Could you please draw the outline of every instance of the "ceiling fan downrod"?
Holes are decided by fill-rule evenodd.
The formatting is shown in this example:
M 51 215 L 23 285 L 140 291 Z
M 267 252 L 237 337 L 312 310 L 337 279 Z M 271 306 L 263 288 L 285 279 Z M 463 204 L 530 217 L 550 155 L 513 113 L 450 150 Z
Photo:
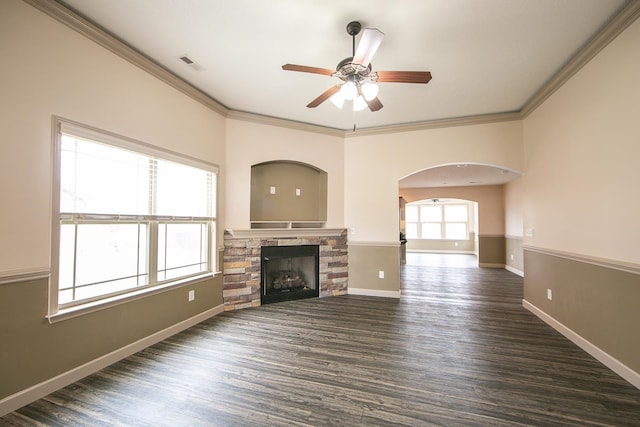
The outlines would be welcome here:
M 347 24 L 346 30 L 347 28 L 347 33 L 352 36 L 352 56 L 355 56 L 355 36 L 360 32 L 362 27 L 360 22 L 356 21 L 352 21 Z

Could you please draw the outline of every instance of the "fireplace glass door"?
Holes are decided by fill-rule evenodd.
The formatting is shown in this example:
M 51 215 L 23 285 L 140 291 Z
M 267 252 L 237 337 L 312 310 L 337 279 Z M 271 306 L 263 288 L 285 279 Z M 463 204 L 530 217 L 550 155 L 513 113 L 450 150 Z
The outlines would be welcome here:
M 319 247 L 315 245 L 300 245 L 298 246 L 262 246 L 261 251 L 261 303 L 265 304 L 290 300 L 319 297 Z

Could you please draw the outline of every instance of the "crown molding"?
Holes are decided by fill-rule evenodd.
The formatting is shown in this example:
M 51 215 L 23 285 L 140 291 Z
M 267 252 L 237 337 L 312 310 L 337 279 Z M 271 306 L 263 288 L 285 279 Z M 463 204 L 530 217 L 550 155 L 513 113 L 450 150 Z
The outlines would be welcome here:
M 473 125 L 524 119 L 538 107 L 640 16 L 640 0 L 631 0 L 581 49 L 535 94 L 531 97 L 519 111 L 445 119 L 358 129 L 352 131 L 300 122 L 263 115 L 232 110 L 168 70 L 108 32 L 55 0 L 22 0 L 34 7 L 152 75 L 207 107 L 227 118 L 345 138 L 393 133 L 418 131 L 438 128 Z
M 519 120 L 522 118 L 519 112 L 510 112 L 435 120 L 402 124 L 391 125 L 358 129 L 354 131 L 334 128 L 256 114 L 231 110 L 227 113 L 227 118 L 267 125 L 287 128 L 345 138 L 394 133 L 418 131 L 439 128 L 474 125 Z
M 640 15 L 640 0 L 630 0 L 624 7 L 601 28 L 599 32 L 590 39 L 583 48 L 578 51 L 572 58 L 567 61 L 557 73 L 548 80 L 542 88 L 527 101 L 520 111 L 520 115 L 524 119 L 530 114 L 563 85 L 612 41 L 635 21 Z
M 25 2 L 93 41 L 102 47 L 110 51 L 157 78 L 165 83 L 224 116 L 228 115 L 229 109 L 206 94 L 185 81 L 140 52 L 119 39 L 114 35 L 101 28 L 72 10 L 54 0 L 22 0 Z
M 345 137 L 345 131 L 340 129 L 317 125 L 301 122 L 252 113 L 230 110 L 226 116 L 227 118 L 237 120 L 273 126 L 322 134 L 339 137 Z
M 442 119 L 411 123 L 365 128 L 353 131 L 344 131 L 345 138 L 393 133 L 407 132 L 411 132 L 432 129 L 449 127 L 466 126 L 508 121 L 519 120 L 522 118 L 520 112 L 509 112 L 463 117 Z

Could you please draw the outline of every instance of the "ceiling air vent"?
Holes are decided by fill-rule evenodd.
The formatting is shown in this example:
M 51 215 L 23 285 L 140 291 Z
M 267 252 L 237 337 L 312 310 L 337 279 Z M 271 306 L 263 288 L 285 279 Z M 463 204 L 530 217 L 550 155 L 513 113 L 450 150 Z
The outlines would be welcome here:
M 182 55 L 179 59 L 187 65 L 197 71 L 201 71 L 205 69 L 199 64 L 186 55 Z

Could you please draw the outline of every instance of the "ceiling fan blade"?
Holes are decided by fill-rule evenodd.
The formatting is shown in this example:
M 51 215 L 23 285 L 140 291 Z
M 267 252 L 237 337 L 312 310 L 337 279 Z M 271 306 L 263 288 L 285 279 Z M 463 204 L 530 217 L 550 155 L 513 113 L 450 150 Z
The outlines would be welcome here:
M 319 96 L 308 104 L 307 107 L 310 108 L 314 108 L 316 107 L 340 90 L 340 85 L 336 85 L 331 87 L 324 92 Z
M 300 65 L 290 64 L 286 64 L 282 66 L 283 70 L 303 72 L 318 74 L 330 76 L 334 73 L 334 70 L 327 69 Z
M 378 78 L 378 82 L 418 83 L 426 84 L 430 81 L 432 77 L 430 72 L 426 71 L 377 71 Z
M 352 62 L 366 67 L 368 66 L 372 58 L 381 44 L 385 34 L 375 28 L 365 28 L 362 35 L 359 43 L 354 55 Z
M 370 101 L 366 101 L 370 110 L 370 111 L 374 112 L 380 110 L 383 106 L 379 99 L 376 97 Z

